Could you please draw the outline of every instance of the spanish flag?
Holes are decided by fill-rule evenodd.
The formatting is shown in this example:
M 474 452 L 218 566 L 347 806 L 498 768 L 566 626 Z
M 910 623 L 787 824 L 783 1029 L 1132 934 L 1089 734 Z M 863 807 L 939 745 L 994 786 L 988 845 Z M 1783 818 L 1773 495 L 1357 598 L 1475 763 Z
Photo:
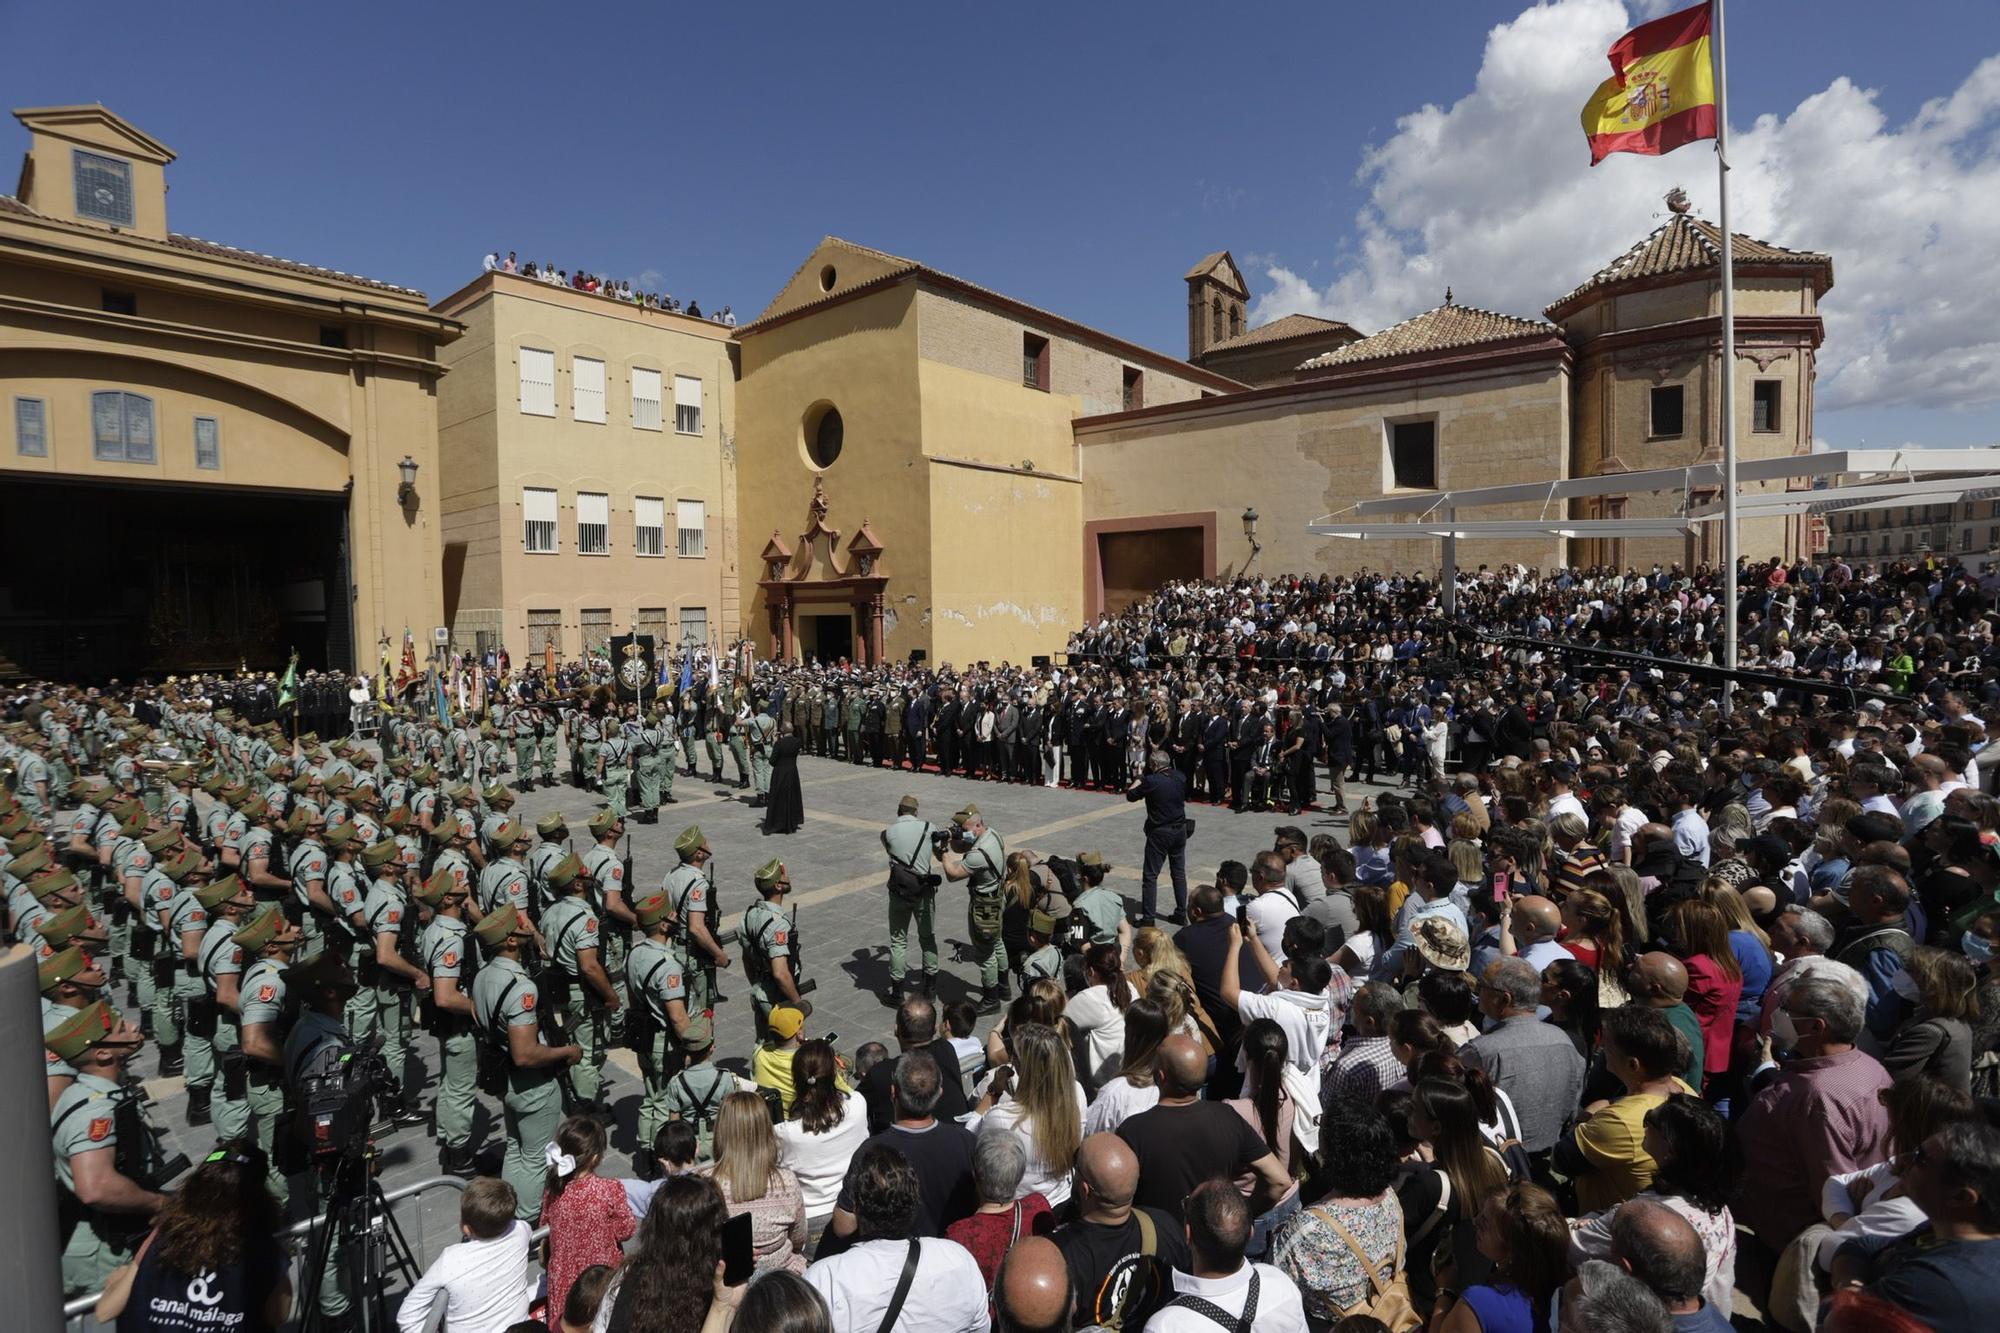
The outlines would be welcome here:
M 1607 53 L 1614 75 L 1599 86 L 1582 113 L 1582 124 L 1590 145 L 1593 165 L 1614 152 L 1660 155 L 1694 140 L 1717 137 L 1715 73 L 1711 56 L 1711 4 L 1703 3 L 1634 28 L 1612 45 Z

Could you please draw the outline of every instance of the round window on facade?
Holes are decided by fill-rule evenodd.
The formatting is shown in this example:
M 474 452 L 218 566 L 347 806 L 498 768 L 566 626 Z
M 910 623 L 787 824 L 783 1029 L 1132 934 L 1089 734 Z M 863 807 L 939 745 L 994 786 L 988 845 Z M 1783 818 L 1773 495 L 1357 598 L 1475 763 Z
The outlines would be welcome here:
M 805 445 L 810 460 L 814 467 L 821 469 L 829 468 L 840 455 L 843 446 L 844 424 L 838 409 L 829 404 L 822 404 L 808 415 L 805 433 Z
M 837 280 L 837 271 L 833 265 L 825 265 L 820 272 L 819 280 L 822 291 L 831 292 Z

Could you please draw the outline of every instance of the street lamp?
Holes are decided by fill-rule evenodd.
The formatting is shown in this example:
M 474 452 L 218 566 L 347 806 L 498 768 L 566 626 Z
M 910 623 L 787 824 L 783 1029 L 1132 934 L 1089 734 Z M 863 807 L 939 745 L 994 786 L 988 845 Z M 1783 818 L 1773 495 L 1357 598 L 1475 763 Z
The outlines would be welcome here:
M 411 457 L 407 455 L 399 463 L 400 483 L 397 495 L 398 502 L 406 507 L 415 497 L 415 481 L 420 465 Z
M 1253 560 L 1260 553 L 1262 548 L 1256 537 L 1259 515 L 1253 506 L 1245 510 L 1241 516 L 1244 534 L 1249 543 Z

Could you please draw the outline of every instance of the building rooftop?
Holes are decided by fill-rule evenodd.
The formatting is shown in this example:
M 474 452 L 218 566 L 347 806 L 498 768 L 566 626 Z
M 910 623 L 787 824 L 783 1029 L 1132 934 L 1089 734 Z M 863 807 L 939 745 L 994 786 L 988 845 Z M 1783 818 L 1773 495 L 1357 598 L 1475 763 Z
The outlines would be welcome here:
M 1281 317 L 1249 330 L 1236 337 L 1212 345 L 1202 351 L 1204 357 L 1282 341 L 1344 330 L 1360 339 L 1361 333 L 1345 322 L 1295 313 Z
M 1526 337 L 1560 335 L 1554 324 L 1452 303 L 1448 294 L 1446 303 L 1364 338 L 1305 361 L 1298 369 L 1305 371 Z
M 423 293 L 415 289 L 307 263 L 264 254 L 181 233 L 168 232 L 166 245 L 192 253 L 325 280 L 422 299 Z M 99 235 L 111 235 L 104 228 L 75 223 L 43 214 L 12 196 L 0 195 L 0 214 L 11 214 L 33 218 L 41 222 Z M 122 239 L 136 239 L 128 233 L 120 232 Z
M 1721 230 L 1715 225 L 1686 213 L 1679 213 L 1568 293 L 1546 307 L 1544 313 L 1555 319 L 1585 295 L 1621 284 L 1720 268 Z M 1748 268 L 1775 268 L 1820 269 L 1823 275 L 1817 280 L 1817 291 L 1822 294 L 1832 285 L 1832 260 L 1828 254 L 1787 249 L 1733 232 L 1732 259 L 1735 265 Z

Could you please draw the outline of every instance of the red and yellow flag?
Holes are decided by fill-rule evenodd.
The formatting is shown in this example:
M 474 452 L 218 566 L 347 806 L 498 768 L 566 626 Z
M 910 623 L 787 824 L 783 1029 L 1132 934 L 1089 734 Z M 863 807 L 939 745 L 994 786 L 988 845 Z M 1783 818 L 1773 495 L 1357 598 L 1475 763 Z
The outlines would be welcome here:
M 1711 55 L 1711 5 L 1702 3 L 1637 27 L 1612 44 L 1607 54 L 1614 74 L 1598 87 L 1582 113 L 1582 124 L 1591 147 L 1592 165 L 1618 151 L 1657 156 L 1695 140 L 1717 137 L 1715 76 Z

